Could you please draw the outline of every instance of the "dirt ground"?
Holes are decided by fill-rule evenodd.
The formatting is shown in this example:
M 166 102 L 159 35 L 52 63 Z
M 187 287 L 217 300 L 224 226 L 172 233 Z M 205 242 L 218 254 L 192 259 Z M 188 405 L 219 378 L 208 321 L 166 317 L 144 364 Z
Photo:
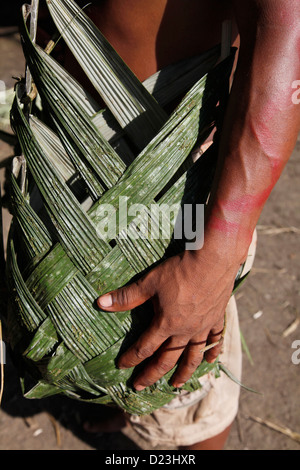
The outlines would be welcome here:
M 265 207 L 258 226 L 258 247 L 254 266 L 248 279 L 237 294 L 241 330 L 251 355 L 251 361 L 244 351 L 243 383 L 262 393 L 257 395 L 242 389 L 239 412 L 226 446 L 226 450 L 300 450 L 300 364 L 294 364 L 292 360 L 293 349 L 291 344 L 296 340 L 300 340 L 300 291 L 300 191 L 299 187 L 300 171 L 300 138 L 293 154 L 278 183 Z M 89 435 L 82 430 L 82 423 L 86 418 L 102 411 L 100 407 L 90 406 L 68 399 L 56 398 L 34 401 L 26 400 L 22 396 L 17 376 L 8 356 L 4 369 L 5 386 L 0 412 L 0 450 L 132 450 L 141 448 L 145 443 L 131 441 L 130 437 L 120 434 Z M 24 62 L 17 35 L 5 33 L 1 29 L 0 44 L 0 78 L 9 89 L 14 83 L 12 76 L 24 74 Z M 0 142 L 1 180 L 3 192 L 5 163 L 14 150 L 8 143 Z M 269 424 L 258 423 L 257 418 L 280 426 L 279 430 L 272 429 Z M 6 235 L 10 217 L 4 210 L 4 227 Z M 298 443 L 287 431 L 298 433 Z

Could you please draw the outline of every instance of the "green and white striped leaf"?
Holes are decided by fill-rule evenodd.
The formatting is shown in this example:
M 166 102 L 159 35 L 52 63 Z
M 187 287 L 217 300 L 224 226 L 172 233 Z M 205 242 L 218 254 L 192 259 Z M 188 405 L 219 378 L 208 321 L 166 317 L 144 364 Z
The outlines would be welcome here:
M 42 113 L 36 114 L 34 103 L 29 106 L 22 82 L 16 85 L 16 95 L 11 112 L 11 123 L 26 161 L 25 183 L 20 190 L 14 176 L 11 183 L 14 218 L 9 240 L 7 264 L 10 298 L 8 321 L 13 350 L 22 369 L 37 381 L 30 390 L 23 390 L 27 398 L 39 398 L 59 394 L 92 403 L 115 404 L 133 414 L 147 414 L 167 403 L 181 392 L 170 385 L 170 379 L 177 366 L 155 384 L 138 393 L 131 386 L 136 369 L 119 370 L 116 365 L 119 354 L 136 340 L 152 319 L 153 312 L 151 302 L 129 312 L 109 313 L 100 311 L 94 304 L 99 294 L 118 288 L 136 279 L 155 264 L 184 249 L 184 241 L 173 239 L 173 229 L 180 206 L 184 204 L 205 204 L 211 188 L 218 156 L 217 140 L 195 164 L 191 157 L 192 150 L 203 142 L 221 118 L 219 104 L 227 94 L 234 54 L 215 66 L 221 49 L 217 47 L 200 56 L 169 66 L 141 84 L 101 33 L 73 0 L 49 0 L 47 4 L 55 24 L 84 71 L 108 107 L 103 109 L 62 66 L 32 41 L 27 30 L 25 7 L 21 24 L 21 32 L 24 54 L 41 102 Z M 159 210 L 163 203 L 175 207 L 168 234 L 157 224 L 157 239 L 146 236 L 151 209 Z M 208 364 L 204 361 L 184 387 L 189 392 L 201 387 L 199 378 L 209 372 L 219 375 L 219 363 Z M 109 220 L 116 219 L 116 232 L 103 237 L 102 228 L 105 217 L 102 209 L 106 203 L 113 209 Z M 143 209 L 125 218 L 119 203 L 123 196 L 131 209 L 136 204 L 143 204 Z M 178 106 L 169 116 L 163 107 L 175 99 L 179 100 Z
M 134 144 L 141 149 L 149 142 L 167 119 L 167 115 L 143 86 L 93 23 L 77 5 L 71 0 L 48 1 L 48 7 L 54 21 L 67 44 L 90 80 L 123 129 L 132 137 Z

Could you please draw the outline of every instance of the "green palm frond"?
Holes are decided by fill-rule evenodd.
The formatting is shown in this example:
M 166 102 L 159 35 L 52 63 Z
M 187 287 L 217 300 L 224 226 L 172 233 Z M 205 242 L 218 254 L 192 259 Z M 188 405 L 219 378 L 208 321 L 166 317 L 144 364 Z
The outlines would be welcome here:
M 218 47 L 201 56 L 168 67 L 141 84 L 91 21 L 73 0 L 55 0 L 47 3 L 51 15 L 59 31 L 108 108 L 102 109 L 81 86 L 54 58 L 32 42 L 26 26 L 25 9 L 21 23 L 21 37 L 25 58 L 42 103 L 43 113 L 36 112 L 34 101 L 28 115 L 23 83 L 18 83 L 11 113 L 11 123 L 26 161 L 26 182 L 24 191 L 19 188 L 17 175 L 11 174 L 11 192 L 13 219 L 7 250 L 7 277 L 10 295 L 10 306 L 6 321 L 13 351 L 23 369 L 35 383 L 23 392 L 27 398 L 39 398 L 60 393 L 76 399 L 97 403 L 116 404 L 133 414 L 146 414 L 167 403 L 180 392 L 168 383 L 175 368 L 154 385 L 136 393 L 131 384 L 136 370 L 119 370 L 116 366 L 117 356 L 143 332 L 152 314 L 151 306 L 146 304 L 132 311 L 117 313 L 100 312 L 94 305 L 99 295 L 124 285 L 167 257 L 184 249 L 184 240 L 175 240 L 171 234 L 154 239 L 138 236 L 149 220 L 150 207 L 165 204 L 175 205 L 205 203 L 209 194 L 217 159 L 217 142 L 193 164 L 191 151 L 203 142 L 221 117 L 219 104 L 226 97 L 234 53 L 216 66 L 220 51 Z M 110 204 L 117 222 L 115 236 L 99 236 L 105 216 L 102 209 L 104 204 Z M 198 378 L 210 371 L 219 374 L 219 363 L 209 364 L 204 361 L 184 388 L 192 391 L 200 387 Z M 143 204 L 144 210 L 124 221 L 119 206 L 120 197 L 125 197 L 129 205 Z M 169 116 L 164 107 L 176 98 L 182 100 Z

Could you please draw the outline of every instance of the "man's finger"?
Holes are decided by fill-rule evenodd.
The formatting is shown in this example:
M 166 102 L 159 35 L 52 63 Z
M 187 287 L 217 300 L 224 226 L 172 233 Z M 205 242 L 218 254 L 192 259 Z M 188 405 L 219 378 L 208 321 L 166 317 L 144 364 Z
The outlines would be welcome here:
M 144 303 L 153 295 L 145 277 L 145 278 L 133 283 L 128 286 L 112 291 L 101 296 L 97 300 L 97 304 L 100 309 L 111 311 L 123 311 L 130 310 Z
M 123 353 L 118 362 L 118 367 L 122 369 L 130 368 L 135 366 L 139 364 L 146 359 L 152 356 L 159 348 L 168 337 L 159 333 L 156 327 L 150 326 L 139 338 L 127 351 Z
M 182 353 L 186 346 L 187 340 L 183 338 L 173 337 L 166 341 L 156 353 L 154 357 L 145 367 L 138 377 L 134 380 L 134 386 L 137 390 L 141 390 L 146 387 L 154 384 L 175 366 Z
M 185 350 L 182 358 L 179 363 L 178 368 L 172 380 L 173 386 L 180 388 L 189 380 L 197 368 L 201 363 L 203 359 L 204 353 L 204 349 L 206 345 L 208 333 L 202 333 L 201 336 L 194 337 L 188 344 Z
M 210 349 L 206 351 L 205 356 L 206 361 L 210 363 L 213 363 L 217 358 L 221 352 L 222 351 L 223 343 L 224 320 L 222 319 L 209 333 L 207 341 L 207 345 L 211 345 L 216 343 L 216 345 Z

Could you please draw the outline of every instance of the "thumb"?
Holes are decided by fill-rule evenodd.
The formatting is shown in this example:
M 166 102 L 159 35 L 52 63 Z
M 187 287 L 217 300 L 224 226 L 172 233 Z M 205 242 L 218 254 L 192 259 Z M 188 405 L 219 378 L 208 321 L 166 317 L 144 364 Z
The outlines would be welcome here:
M 152 293 L 150 291 L 145 280 L 140 280 L 127 286 L 119 289 L 105 294 L 101 296 L 97 299 L 97 304 L 100 309 L 111 311 L 123 311 L 130 310 L 142 304 L 152 297 Z

